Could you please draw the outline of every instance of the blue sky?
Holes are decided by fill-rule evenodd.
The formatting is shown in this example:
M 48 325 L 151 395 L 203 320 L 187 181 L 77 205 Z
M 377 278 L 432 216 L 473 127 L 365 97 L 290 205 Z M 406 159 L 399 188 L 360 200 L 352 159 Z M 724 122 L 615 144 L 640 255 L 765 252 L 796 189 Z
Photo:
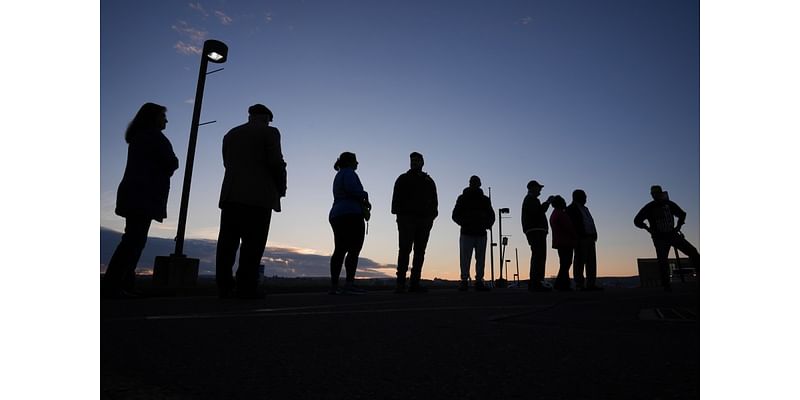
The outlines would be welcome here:
M 335 157 L 344 150 L 359 155 L 359 174 L 375 206 L 362 256 L 383 264 L 395 264 L 397 232 L 389 207 L 394 179 L 408 168 L 408 153 L 418 151 L 425 155 L 426 167 L 439 188 L 440 213 L 433 230 L 423 277 L 457 278 L 458 274 L 458 227 L 449 219 L 453 204 L 473 173 L 492 189 L 493 206 L 511 208 L 510 218 L 503 220 L 504 233 L 510 234 L 509 255 L 519 248 L 521 277 L 526 280 L 530 252 L 519 225 L 520 206 L 530 178 L 545 184 L 543 195 L 560 194 L 569 200 L 573 188 L 585 189 L 599 232 L 599 275 L 636 275 L 636 258 L 655 256 L 648 235 L 632 226 L 632 217 L 649 199 L 649 185 L 660 183 L 689 214 L 684 233 L 700 250 L 699 4 L 691 1 L 438 1 L 434 2 L 366 1 L 146 1 L 128 2 L 100 2 L 100 226 L 121 230 L 125 221 L 113 214 L 115 192 L 125 166 L 124 129 L 142 102 L 153 101 L 169 107 L 166 131 L 182 164 L 172 180 L 167 221 L 151 227 L 151 236 L 174 237 L 199 58 L 192 50 L 206 39 L 222 40 L 231 48 L 223 71 L 208 76 L 201 120 L 218 122 L 200 128 L 186 236 L 216 239 L 219 217 L 217 202 L 222 175 L 221 139 L 228 129 L 245 121 L 247 106 L 262 102 L 275 112 L 274 125 L 282 131 L 284 156 L 288 164 L 289 186 L 282 213 L 274 215 L 268 244 L 324 255 L 332 252 L 332 234 L 327 221 Z M 549 252 L 547 276 L 557 271 L 557 254 Z

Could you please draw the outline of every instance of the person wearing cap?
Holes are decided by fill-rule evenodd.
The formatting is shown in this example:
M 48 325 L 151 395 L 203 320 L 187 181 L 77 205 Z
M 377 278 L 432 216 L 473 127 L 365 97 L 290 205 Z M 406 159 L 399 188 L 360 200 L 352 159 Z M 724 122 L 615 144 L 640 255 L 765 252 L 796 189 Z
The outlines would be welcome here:
M 391 210 L 397 217 L 399 249 L 398 254 L 396 292 L 401 293 L 406 290 L 406 274 L 412 249 L 414 253 L 408 288 L 409 292 L 423 293 L 428 290 L 420 285 L 421 273 L 424 261 L 424 257 L 434 219 L 438 216 L 438 199 L 436 187 L 433 179 L 426 173 L 422 171 L 424 160 L 422 154 L 413 151 L 410 155 L 410 169 L 398 177 L 394 185 Z
M 653 200 L 645 205 L 637 214 L 634 219 L 634 225 L 641 229 L 647 230 L 651 235 L 655 248 L 661 275 L 662 285 L 666 291 L 671 291 L 670 273 L 668 259 L 670 250 L 673 246 L 688 256 L 698 275 L 700 270 L 700 256 L 698 251 L 692 244 L 688 242 L 680 231 L 681 227 L 685 224 L 686 212 L 668 198 L 667 192 L 663 191 L 662 187 L 658 185 L 652 185 L 650 192 Z M 675 218 L 679 219 L 676 226 Z
M 524 232 L 531 249 L 530 271 L 529 275 L 530 279 L 528 290 L 532 292 L 540 292 L 549 291 L 552 289 L 543 285 L 545 270 L 547 251 L 548 222 L 546 213 L 554 196 L 549 196 L 545 202 L 541 203 L 539 199 L 543 186 L 535 180 L 531 180 L 527 185 L 528 192 L 524 199 L 522 206 L 521 219 L 523 232 Z
M 286 195 L 286 164 L 282 156 L 279 129 L 269 126 L 273 118 L 272 112 L 262 104 L 255 104 L 248 109 L 248 122 L 230 130 L 223 138 L 222 152 L 225 171 L 220 194 L 219 206 L 221 210 L 220 225 L 216 256 L 216 280 L 220 297 L 260 298 L 264 295 L 258 291 L 258 270 L 266 245 L 272 211 L 280 212 L 280 198 Z M 231 273 L 239 249 L 239 262 L 235 280 Z
M 587 196 L 584 190 L 577 189 L 572 192 L 572 202 L 566 209 L 577 235 L 577 239 L 574 254 L 574 262 L 573 275 L 577 290 L 595 291 L 604 289 L 596 284 L 597 270 L 596 244 L 598 236 L 595 224 L 592 216 L 589 210 L 586 206 Z
M 484 283 L 485 258 L 487 239 L 487 231 L 495 223 L 495 214 L 490 200 L 483 192 L 481 188 L 481 181 L 478 176 L 472 175 L 469 181 L 469 186 L 463 190 L 462 194 L 458 197 L 452 213 L 452 219 L 461 227 L 459 243 L 460 253 L 460 291 L 466 291 L 468 286 L 471 258 L 474 249 L 476 262 L 475 291 L 486 291 L 490 290 Z

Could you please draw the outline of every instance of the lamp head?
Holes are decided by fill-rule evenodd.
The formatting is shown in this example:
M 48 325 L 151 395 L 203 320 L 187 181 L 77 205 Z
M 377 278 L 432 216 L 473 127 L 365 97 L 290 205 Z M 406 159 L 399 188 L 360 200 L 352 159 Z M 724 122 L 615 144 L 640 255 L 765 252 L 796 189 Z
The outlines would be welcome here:
M 205 40 L 203 48 L 203 56 L 207 58 L 209 62 L 218 63 L 223 63 L 227 61 L 228 48 L 227 45 L 220 41 L 216 40 Z

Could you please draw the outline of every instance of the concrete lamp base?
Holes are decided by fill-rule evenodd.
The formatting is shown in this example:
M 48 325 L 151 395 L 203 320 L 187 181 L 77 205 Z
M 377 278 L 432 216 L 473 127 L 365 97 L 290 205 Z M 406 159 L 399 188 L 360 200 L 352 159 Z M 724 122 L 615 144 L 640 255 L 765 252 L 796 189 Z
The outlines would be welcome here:
M 154 263 L 153 280 L 153 286 L 155 287 L 172 289 L 191 288 L 195 287 L 197 282 L 199 266 L 199 259 L 191 258 L 181 255 L 173 255 L 167 256 L 157 256 Z

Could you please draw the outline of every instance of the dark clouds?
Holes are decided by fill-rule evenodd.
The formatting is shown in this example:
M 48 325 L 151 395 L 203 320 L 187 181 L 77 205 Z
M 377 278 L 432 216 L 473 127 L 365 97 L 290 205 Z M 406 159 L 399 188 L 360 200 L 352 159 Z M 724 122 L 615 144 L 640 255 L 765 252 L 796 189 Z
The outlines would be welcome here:
M 263 258 L 266 276 L 295 277 L 323 277 L 330 275 L 329 256 L 300 253 L 293 249 L 268 247 Z M 187 239 L 184 244 L 184 252 L 189 256 L 200 260 L 200 274 L 214 274 L 215 264 L 216 241 Z M 150 237 L 137 267 L 137 272 L 145 272 L 152 269 L 152 265 L 156 256 L 170 255 L 174 250 L 174 241 L 169 239 L 157 238 Z M 383 265 L 366 258 L 360 258 L 357 277 L 362 278 L 382 278 L 394 276 L 395 265 Z M 103 272 L 121 237 L 121 233 L 100 227 L 100 265 Z

